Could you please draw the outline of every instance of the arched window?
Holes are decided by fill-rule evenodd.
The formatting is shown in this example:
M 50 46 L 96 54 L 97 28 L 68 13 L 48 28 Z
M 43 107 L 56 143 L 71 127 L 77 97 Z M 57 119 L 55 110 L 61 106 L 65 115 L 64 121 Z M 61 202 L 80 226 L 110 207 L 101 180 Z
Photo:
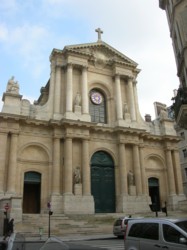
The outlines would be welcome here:
M 105 96 L 97 89 L 92 89 L 90 92 L 90 99 L 89 106 L 91 118 L 92 123 L 93 122 L 102 123 L 106 123 L 106 103 Z

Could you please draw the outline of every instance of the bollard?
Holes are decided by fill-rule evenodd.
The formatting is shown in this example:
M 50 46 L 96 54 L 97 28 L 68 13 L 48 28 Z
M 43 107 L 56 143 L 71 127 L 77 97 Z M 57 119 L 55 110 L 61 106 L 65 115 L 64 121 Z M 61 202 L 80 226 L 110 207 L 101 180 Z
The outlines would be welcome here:
M 41 226 L 39 229 L 40 241 L 42 238 L 43 232 L 43 228 Z

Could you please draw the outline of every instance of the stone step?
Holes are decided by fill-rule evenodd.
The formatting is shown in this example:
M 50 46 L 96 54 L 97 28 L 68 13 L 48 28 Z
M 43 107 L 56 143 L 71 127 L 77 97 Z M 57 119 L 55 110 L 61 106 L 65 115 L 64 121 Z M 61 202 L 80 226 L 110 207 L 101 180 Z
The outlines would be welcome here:
M 102 233 L 103 230 L 112 233 L 112 226 L 115 219 L 116 215 L 79 215 L 70 215 L 68 216 L 63 214 L 59 215 L 52 215 L 50 218 L 50 228 L 54 235 L 65 235 L 75 233 L 83 234 Z M 43 214 L 41 215 L 37 214 L 27 214 L 23 216 L 23 221 L 15 224 L 15 231 L 27 235 L 39 235 L 40 231 L 42 231 L 42 234 L 45 235 L 48 233 L 49 219 L 49 214 Z
M 105 214 L 83 215 L 75 215 L 53 214 L 50 218 L 50 222 L 51 230 L 52 234 L 58 236 L 70 234 L 87 234 L 104 233 L 102 232 L 108 233 L 112 233 L 113 224 L 116 218 L 125 216 L 125 214 L 119 213 L 113 214 Z M 49 215 L 47 214 L 23 214 L 23 221 L 15 224 L 15 231 L 27 235 L 35 235 L 39 236 L 39 228 L 42 228 L 42 235 L 48 235 Z M 182 211 L 169 211 L 168 214 L 169 217 L 183 217 L 187 215 L 187 214 Z M 149 212 L 151 213 L 131 215 L 134 217 L 155 217 L 155 212 Z M 165 217 L 165 213 L 158 212 L 158 217 Z

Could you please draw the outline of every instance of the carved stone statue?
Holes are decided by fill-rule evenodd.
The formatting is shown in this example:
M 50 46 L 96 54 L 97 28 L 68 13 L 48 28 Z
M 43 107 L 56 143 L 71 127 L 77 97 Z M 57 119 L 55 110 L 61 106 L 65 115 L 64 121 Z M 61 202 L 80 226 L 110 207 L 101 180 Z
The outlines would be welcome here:
M 6 92 L 17 94 L 19 94 L 19 86 L 18 82 L 16 82 L 14 81 L 14 77 L 13 75 L 9 81 L 8 80 Z
M 81 97 L 80 93 L 77 92 L 75 99 L 75 104 L 76 106 L 80 106 L 81 102 Z
M 124 103 L 124 108 L 123 106 L 124 113 L 128 113 L 128 104 L 126 103 Z
M 131 169 L 128 173 L 128 185 L 130 186 L 134 186 L 135 184 L 133 171 L 132 173 Z
M 74 171 L 74 184 L 80 184 L 81 182 L 81 171 L 79 166 L 77 166 Z

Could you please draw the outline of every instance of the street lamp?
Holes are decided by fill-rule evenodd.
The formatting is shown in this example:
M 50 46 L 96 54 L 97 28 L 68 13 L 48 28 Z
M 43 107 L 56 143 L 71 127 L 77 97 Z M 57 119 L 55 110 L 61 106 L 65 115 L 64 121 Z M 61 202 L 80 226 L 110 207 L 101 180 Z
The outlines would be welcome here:
M 5 236 L 6 236 L 8 232 L 7 233 L 8 229 L 8 211 L 10 208 L 9 203 L 6 203 L 4 207 L 4 213 L 5 217 L 4 222 L 4 229 L 3 227 L 4 231 L 3 229 L 4 233 L 3 231 L 4 235 Z
M 50 238 L 50 218 L 53 213 L 51 210 L 51 204 L 49 201 L 47 204 L 48 211 L 49 209 L 48 215 L 49 213 L 48 226 L 48 238 Z

